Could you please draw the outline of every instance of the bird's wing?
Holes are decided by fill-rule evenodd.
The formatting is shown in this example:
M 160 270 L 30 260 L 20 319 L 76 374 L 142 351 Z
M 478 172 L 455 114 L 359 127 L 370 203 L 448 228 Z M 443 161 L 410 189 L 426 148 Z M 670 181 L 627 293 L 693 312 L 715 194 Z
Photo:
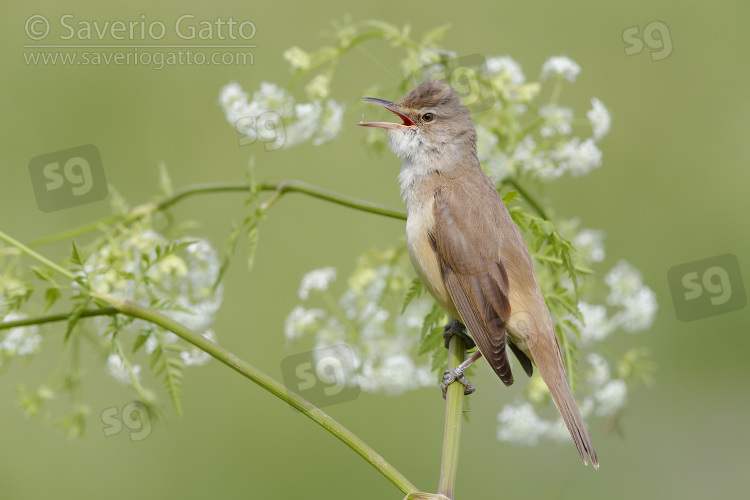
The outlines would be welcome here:
M 457 193 L 455 188 L 444 186 L 436 191 L 434 198 L 434 209 L 435 223 L 431 241 L 448 291 L 463 321 L 482 354 L 505 385 L 510 386 L 514 381 L 506 351 L 506 325 L 511 313 L 509 298 L 509 280 L 504 264 L 500 257 L 500 241 L 495 237 L 497 230 L 488 230 L 487 224 L 493 224 L 492 211 L 472 206 L 469 201 L 471 193 Z M 459 204 L 463 205 L 461 211 L 455 209 Z

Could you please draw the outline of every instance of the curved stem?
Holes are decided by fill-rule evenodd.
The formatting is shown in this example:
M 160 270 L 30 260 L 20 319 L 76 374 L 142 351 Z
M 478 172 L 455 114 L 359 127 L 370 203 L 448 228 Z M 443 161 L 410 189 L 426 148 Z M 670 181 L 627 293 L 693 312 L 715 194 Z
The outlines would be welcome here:
M 293 392 L 222 347 L 166 316 L 149 308 L 107 294 L 89 291 L 90 296 L 109 306 L 95 311 L 102 314 L 109 313 L 109 308 L 114 308 L 117 312 L 148 321 L 174 333 L 184 340 L 202 350 L 300 411 L 343 442 L 357 453 L 407 495 L 418 491 L 416 487 L 397 470 L 363 441 L 342 425 L 300 396 Z M 17 240 L 0 231 L 0 239 L 16 247 L 24 253 L 51 269 L 73 281 L 77 278 L 69 271 L 61 267 Z M 31 323 L 25 320 L 23 324 L 14 325 L 23 326 Z M 56 321 L 59 317 L 55 318 L 47 321 Z
M 148 214 L 158 211 L 164 210 L 193 195 L 227 192 L 250 192 L 250 185 L 246 182 L 225 182 L 221 183 L 211 183 L 188 186 L 178 190 L 172 195 L 157 202 L 144 204 L 134 208 L 130 214 L 110 216 L 69 230 L 34 241 L 27 246 L 32 248 L 81 235 L 107 225 L 118 222 L 133 222 Z M 258 190 L 276 192 L 264 205 L 268 208 L 279 198 L 287 192 L 297 192 L 359 210 L 389 217 L 405 220 L 407 215 L 404 211 L 349 196 L 322 188 L 298 180 L 289 180 L 276 183 L 265 182 L 257 186 Z
M 269 183 L 264 183 L 259 188 L 263 190 L 274 190 L 278 193 L 263 204 L 262 208 L 265 209 L 269 207 L 283 195 L 287 192 L 297 192 L 359 210 L 402 220 L 406 220 L 406 211 L 395 209 L 379 204 L 363 200 L 315 186 L 301 181 L 289 180 L 275 184 Z
M 120 299 L 111 295 L 92 292 L 91 296 L 115 308 L 118 312 L 156 324 L 176 334 L 181 338 L 202 350 L 280 399 L 286 402 L 317 423 L 361 456 L 405 494 L 417 492 L 417 488 L 397 470 L 363 441 L 345 427 L 303 398 L 224 348 L 172 319 L 158 312 L 130 301 Z

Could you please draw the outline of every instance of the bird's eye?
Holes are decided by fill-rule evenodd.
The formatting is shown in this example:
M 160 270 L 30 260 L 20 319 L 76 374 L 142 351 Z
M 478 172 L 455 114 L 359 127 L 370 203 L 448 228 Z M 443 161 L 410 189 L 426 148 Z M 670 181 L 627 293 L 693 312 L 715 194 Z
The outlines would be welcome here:
M 433 120 L 434 119 L 434 115 L 435 114 L 427 112 L 429 113 L 425 113 L 422 117 L 422 120 L 425 122 L 429 122 Z

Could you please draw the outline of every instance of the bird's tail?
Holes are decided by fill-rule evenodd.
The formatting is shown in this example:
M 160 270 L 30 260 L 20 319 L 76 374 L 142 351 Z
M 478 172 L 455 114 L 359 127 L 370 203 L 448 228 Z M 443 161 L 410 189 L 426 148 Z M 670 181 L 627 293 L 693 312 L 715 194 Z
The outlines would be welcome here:
M 571 435 L 585 465 L 587 465 L 587 454 L 595 468 L 599 469 L 599 462 L 593 444 L 574 398 L 567 380 L 561 350 L 555 334 L 551 342 L 541 340 L 529 349 L 542 377 L 549 389 L 552 397 Z

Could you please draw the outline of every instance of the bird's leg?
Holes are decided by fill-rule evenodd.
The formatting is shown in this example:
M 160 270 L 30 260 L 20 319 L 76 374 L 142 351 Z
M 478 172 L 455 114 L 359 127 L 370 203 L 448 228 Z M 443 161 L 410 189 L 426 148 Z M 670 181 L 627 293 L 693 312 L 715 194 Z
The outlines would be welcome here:
M 481 357 L 481 353 L 477 351 L 469 358 L 454 369 L 445 371 L 441 385 L 442 395 L 445 399 L 447 389 L 450 384 L 456 381 L 465 386 L 464 394 L 467 395 L 476 391 L 474 387 L 463 374 L 469 366 L 475 361 Z M 475 343 L 467 333 L 463 324 L 457 320 L 453 319 L 445 327 L 444 335 L 446 348 L 447 348 L 451 337 L 455 335 L 463 339 L 467 345 L 467 349 L 475 348 Z
M 445 347 L 447 349 L 449 345 L 450 338 L 455 335 L 461 338 L 466 342 L 467 350 L 474 348 L 475 344 L 472 338 L 468 334 L 464 325 L 459 321 L 455 319 L 451 319 L 449 323 L 445 325 L 444 331 Z
M 477 351 L 457 367 L 451 370 L 445 370 L 442 382 L 441 383 L 441 388 L 444 399 L 445 399 L 448 386 L 452 383 L 456 381 L 465 386 L 464 394 L 468 395 L 475 392 L 475 388 L 468 380 L 465 376 L 464 373 L 470 365 L 482 356 L 481 352 Z

